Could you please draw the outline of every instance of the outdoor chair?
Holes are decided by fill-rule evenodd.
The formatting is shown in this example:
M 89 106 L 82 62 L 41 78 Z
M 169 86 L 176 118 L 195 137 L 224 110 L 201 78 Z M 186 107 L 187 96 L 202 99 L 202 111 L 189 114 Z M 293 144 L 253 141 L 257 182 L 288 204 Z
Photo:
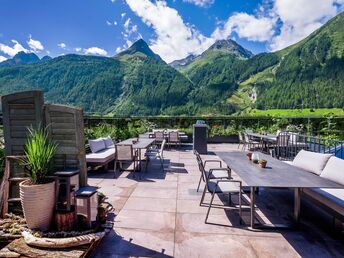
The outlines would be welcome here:
M 281 158 L 287 158 L 288 154 L 288 150 L 289 144 L 290 135 L 288 133 L 284 132 L 280 132 L 277 137 L 276 140 L 276 144 L 273 149 L 274 149 L 274 153 L 276 158 L 280 159 Z
M 259 150 L 261 143 L 260 141 L 256 141 L 252 139 L 251 138 L 245 131 L 244 136 L 244 142 L 243 149 L 244 151 L 247 145 L 249 151 L 250 150 L 251 150 L 253 146 L 253 150 L 254 149 L 257 147 Z
M 242 132 L 240 132 L 238 133 L 239 139 L 238 150 L 240 147 L 240 145 L 244 145 L 242 147 L 243 150 L 245 146 L 244 136 Z
M 202 181 L 206 183 L 205 178 L 216 179 L 231 179 L 230 171 L 226 168 L 222 168 L 222 162 L 219 160 L 206 160 L 203 162 L 199 153 L 195 150 L 194 150 L 199 168 L 201 174 L 200 177 L 197 189 L 197 193 L 198 192 Z M 209 169 L 209 171 L 205 170 L 207 163 L 219 163 L 219 167 L 215 168 L 212 169 L 212 173 L 211 174 Z M 207 176 L 203 177 L 203 175 L 204 174 Z
M 208 218 L 210 213 L 210 209 L 213 207 L 225 209 L 237 209 L 236 207 L 232 207 L 231 196 L 234 194 L 238 194 L 238 199 L 240 223 L 241 223 L 242 211 L 242 193 L 243 195 L 242 183 L 241 181 L 229 179 L 230 178 L 231 170 L 228 168 L 225 169 L 221 168 L 228 171 L 229 178 L 225 179 L 214 179 L 213 176 L 220 169 L 210 169 L 208 174 L 204 169 L 201 169 L 202 177 L 205 182 L 205 186 L 201 197 L 200 206 L 202 206 L 206 203 L 203 202 L 206 194 L 208 191 L 211 195 L 211 199 L 208 205 L 208 208 L 205 220 L 205 223 L 208 223 Z M 215 194 L 224 195 L 228 195 L 228 205 L 213 205 Z
M 154 148 L 147 150 L 147 152 L 145 154 L 146 160 L 146 164 L 145 171 L 147 171 L 148 163 L 150 160 L 155 159 L 159 159 L 161 164 L 161 168 L 164 169 L 163 165 L 164 161 L 163 153 L 166 142 L 166 140 L 165 138 L 162 142 L 160 149 L 154 149 Z
M 154 133 L 155 143 L 158 144 L 162 144 L 162 143 L 165 139 L 164 132 L 162 131 L 155 131 Z
M 180 146 L 181 141 L 180 140 L 179 133 L 176 131 L 170 131 L 168 134 L 168 146 L 170 147 L 171 144 L 173 144 L 177 146 Z
M 117 144 L 119 145 L 115 145 L 116 149 L 116 162 L 118 162 L 120 166 L 120 170 L 123 170 L 123 163 L 133 163 L 134 169 L 133 167 L 133 172 L 137 171 L 138 163 L 138 155 L 137 151 L 134 151 L 133 146 L 130 144 Z

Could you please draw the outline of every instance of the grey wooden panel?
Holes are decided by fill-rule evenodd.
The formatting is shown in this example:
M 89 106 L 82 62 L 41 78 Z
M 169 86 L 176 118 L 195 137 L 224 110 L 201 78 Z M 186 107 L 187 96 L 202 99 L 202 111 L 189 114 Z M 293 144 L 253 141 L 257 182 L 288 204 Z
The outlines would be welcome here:
M 24 148 L 25 140 L 18 142 L 18 139 L 27 139 L 27 128 L 31 126 L 37 129 L 41 122 L 43 117 L 42 110 L 44 100 L 43 99 L 43 92 L 39 90 L 33 90 L 31 91 L 27 91 L 6 95 L 1 97 L 2 102 L 3 120 L 4 133 L 5 143 L 5 151 L 6 155 L 23 154 L 24 152 Z M 15 150 L 12 149 L 15 143 Z
M 313 188 L 317 187 L 326 188 L 344 188 L 344 186 L 311 173 L 307 171 L 288 164 L 265 154 L 259 153 L 259 158 L 267 160 L 267 168 L 262 168 L 248 159 L 245 152 L 233 151 L 235 152 L 215 152 L 215 154 L 221 158 L 248 186 L 261 187 L 299 188 Z
M 58 145 L 57 152 L 55 156 L 55 169 L 61 169 L 62 165 L 77 167 L 80 171 L 80 186 L 87 186 L 87 172 L 85 155 L 84 134 L 83 113 L 82 109 L 78 108 L 61 105 L 54 105 L 48 104 L 44 106 L 45 121 L 51 137 Z

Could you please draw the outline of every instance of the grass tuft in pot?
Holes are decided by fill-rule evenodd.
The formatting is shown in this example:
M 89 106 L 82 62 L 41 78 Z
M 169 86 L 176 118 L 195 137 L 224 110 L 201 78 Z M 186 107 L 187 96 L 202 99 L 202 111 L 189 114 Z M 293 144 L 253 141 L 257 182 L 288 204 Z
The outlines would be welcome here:
M 49 136 L 46 129 L 44 128 L 35 129 L 31 127 L 27 130 L 29 130 L 29 134 L 28 139 L 25 146 L 25 157 L 21 161 L 22 165 L 24 165 L 26 169 L 30 174 L 32 184 L 43 184 L 48 182 L 47 178 L 52 170 L 52 165 L 57 146 L 57 144 L 50 140 Z

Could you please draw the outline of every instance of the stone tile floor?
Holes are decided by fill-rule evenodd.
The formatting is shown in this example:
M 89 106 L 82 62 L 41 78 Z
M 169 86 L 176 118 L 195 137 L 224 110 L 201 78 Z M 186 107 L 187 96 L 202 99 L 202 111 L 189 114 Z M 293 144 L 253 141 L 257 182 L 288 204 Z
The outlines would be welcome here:
M 245 225 L 240 225 L 238 212 L 234 210 L 226 211 L 219 209 L 212 209 L 209 218 L 210 225 L 204 223 L 207 208 L 199 206 L 201 192 L 196 191 L 198 180 L 200 175 L 195 158 L 190 147 L 176 150 L 166 150 L 165 155 L 164 170 L 161 169 L 159 162 L 152 162 L 149 166 L 147 172 L 142 174 L 140 180 L 138 174 L 133 178 L 132 172 L 122 172 L 115 180 L 113 172 L 102 173 L 97 171 L 89 174 L 89 184 L 99 186 L 101 192 L 107 195 L 116 210 L 110 217 L 114 222 L 113 229 L 98 246 L 92 257 L 265 257 L 344 257 L 344 242 L 342 236 L 335 238 L 329 233 L 330 219 L 327 215 L 313 205 L 303 201 L 301 211 L 302 221 L 299 229 L 290 230 L 272 231 L 249 230 Z M 293 196 L 291 191 L 260 189 L 257 199 L 257 216 L 260 221 L 280 223 L 288 220 L 293 208 Z M 229 144 L 209 145 L 209 152 L 217 150 L 237 150 L 237 146 Z M 249 210 L 243 210 L 243 218 L 248 226 L 249 216 Z M 226 202 L 228 198 L 217 197 L 216 202 L 221 203 Z M 204 159 L 217 157 L 211 155 L 203 155 Z M 237 196 L 232 196 L 232 201 L 237 203 Z M 206 201 L 210 199 L 207 195 Z

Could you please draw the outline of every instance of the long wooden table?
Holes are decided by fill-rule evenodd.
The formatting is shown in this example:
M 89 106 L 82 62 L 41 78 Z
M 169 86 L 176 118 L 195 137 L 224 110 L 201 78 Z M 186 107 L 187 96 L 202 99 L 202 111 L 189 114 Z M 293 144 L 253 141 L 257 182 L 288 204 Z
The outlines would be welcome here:
M 316 175 L 300 168 L 288 164 L 263 153 L 259 153 L 259 158 L 267 160 L 267 168 L 262 168 L 248 159 L 245 152 L 233 151 L 235 152 L 215 152 L 215 154 L 223 160 L 241 179 L 246 185 L 250 187 L 250 208 L 251 212 L 250 217 L 250 225 L 253 229 L 255 225 L 255 191 L 257 187 L 276 188 L 294 188 L 294 219 L 297 224 L 299 222 L 300 212 L 301 192 L 302 188 L 344 188 L 344 186 Z
M 142 149 L 146 149 L 150 146 L 155 142 L 155 139 L 153 138 L 129 138 L 129 139 L 122 141 L 116 144 L 117 145 L 131 144 L 133 147 L 133 148 L 138 150 L 139 165 L 140 171 L 141 169 L 141 160 L 142 162 L 141 155 L 141 151 Z

